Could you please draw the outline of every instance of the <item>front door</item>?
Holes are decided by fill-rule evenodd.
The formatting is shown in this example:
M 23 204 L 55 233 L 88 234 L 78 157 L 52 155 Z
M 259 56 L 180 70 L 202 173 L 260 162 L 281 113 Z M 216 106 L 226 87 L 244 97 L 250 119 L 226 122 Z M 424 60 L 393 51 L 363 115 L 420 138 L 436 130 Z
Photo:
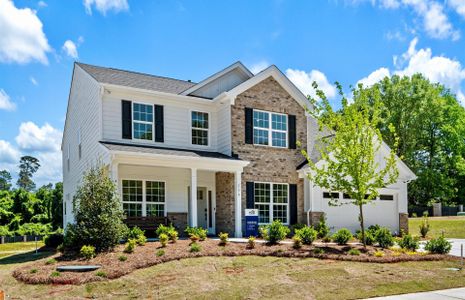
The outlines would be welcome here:
M 204 228 L 208 229 L 209 228 L 208 223 L 208 211 L 207 192 L 207 188 L 203 187 L 198 187 L 197 192 L 197 218 L 198 226 Z

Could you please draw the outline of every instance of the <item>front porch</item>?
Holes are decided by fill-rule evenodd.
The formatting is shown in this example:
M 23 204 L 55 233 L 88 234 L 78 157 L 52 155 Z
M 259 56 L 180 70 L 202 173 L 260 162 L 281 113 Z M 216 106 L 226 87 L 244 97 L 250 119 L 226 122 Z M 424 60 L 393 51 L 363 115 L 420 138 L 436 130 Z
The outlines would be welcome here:
M 207 228 L 210 235 L 215 235 L 221 231 L 226 231 L 237 237 L 242 237 L 241 177 L 243 167 L 249 163 L 225 156 L 221 158 L 201 157 L 196 152 L 178 151 L 185 155 L 160 154 L 167 150 L 156 148 L 156 153 L 137 153 L 120 149 L 110 148 L 111 160 L 110 165 L 112 177 L 116 182 L 127 218 L 126 223 L 131 226 L 137 225 L 143 229 L 152 230 L 160 224 L 172 224 L 182 233 L 186 226 Z

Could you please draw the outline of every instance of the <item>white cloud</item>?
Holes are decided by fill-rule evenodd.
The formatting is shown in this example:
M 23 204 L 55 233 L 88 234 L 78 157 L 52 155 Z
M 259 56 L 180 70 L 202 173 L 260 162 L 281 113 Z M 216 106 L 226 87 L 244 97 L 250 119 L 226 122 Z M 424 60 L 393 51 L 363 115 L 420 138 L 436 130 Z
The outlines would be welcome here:
M 453 8 L 456 12 L 464 18 L 465 18 L 465 1 L 461 0 L 448 0 L 448 5 Z
M 41 127 L 37 126 L 35 123 L 28 121 L 30 122 L 21 123 L 18 136 L 15 139 L 17 143 L 21 150 L 34 151 L 56 151 L 60 150 L 61 139 L 62 137 L 62 132 L 56 129 L 47 123 Z
M 19 160 L 20 155 L 18 150 L 13 147 L 8 141 L 0 140 L 0 163 L 3 164 L 13 164 L 18 162 Z
M 2 110 L 12 111 L 16 109 L 16 104 L 12 102 L 11 101 L 9 95 L 2 89 L 0 89 L 0 110 L 4 109 Z
M 249 67 L 250 71 L 254 74 L 256 74 L 270 66 L 270 63 L 267 61 L 263 60 L 253 64 Z
M 357 85 L 361 83 L 364 87 L 369 87 L 380 81 L 386 77 L 390 77 L 390 71 L 386 68 L 383 67 L 376 70 L 366 77 L 362 79 L 357 82 Z
M 47 7 L 48 6 L 46 2 L 42 1 L 39 1 L 38 3 L 38 7 L 42 7 L 40 8 Z
M 318 84 L 318 88 L 322 90 L 328 98 L 334 98 L 336 95 L 336 90 L 335 86 L 330 83 L 324 73 L 318 70 L 312 70 L 308 73 L 304 71 L 300 70 L 292 69 L 286 69 L 286 76 L 301 90 L 304 95 L 310 95 L 315 98 L 316 94 L 312 84 L 314 81 Z
M 395 9 L 399 7 L 401 3 L 399 1 L 395 0 L 380 0 L 380 6 L 384 8 L 391 9 Z
M 37 80 L 33 77 L 31 75 L 30 79 L 31 83 L 36 86 L 38 86 L 38 84 Z
M 46 54 L 51 50 L 46 37 L 43 31 L 43 27 L 42 23 L 34 11 L 29 8 L 17 8 L 11 0 L 0 0 L 0 62 L 14 62 L 23 64 L 33 61 L 38 61 L 44 64 L 49 63 Z
M 70 40 L 66 40 L 62 48 L 68 56 L 74 59 L 77 59 L 78 57 L 77 47 L 75 43 L 74 42 Z
M 104 15 L 106 15 L 107 11 L 111 11 L 111 10 L 115 12 L 125 11 L 129 9 L 129 6 L 127 0 L 84 0 L 83 2 L 87 13 L 92 15 L 92 6 L 94 6 L 96 10 L 97 10 Z

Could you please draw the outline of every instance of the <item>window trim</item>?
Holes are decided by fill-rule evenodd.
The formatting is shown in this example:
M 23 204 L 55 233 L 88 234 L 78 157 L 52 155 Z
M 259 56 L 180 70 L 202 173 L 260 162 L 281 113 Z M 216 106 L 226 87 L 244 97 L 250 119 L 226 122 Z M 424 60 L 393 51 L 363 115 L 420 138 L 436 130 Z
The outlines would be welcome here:
M 285 149 L 289 147 L 289 119 L 288 114 L 269 111 L 258 109 L 252 109 L 252 135 L 253 145 L 260 146 L 271 147 L 276 148 Z M 255 126 L 254 117 L 254 113 L 255 111 L 265 113 L 269 114 L 268 115 L 268 119 L 269 127 L 267 128 L 261 127 L 257 127 Z M 284 130 L 272 129 L 272 115 L 278 115 L 285 116 L 286 118 L 286 130 Z M 255 137 L 254 133 L 255 129 L 268 131 L 268 143 L 267 145 L 255 143 Z M 286 136 L 285 141 L 285 146 L 274 146 L 273 144 L 272 137 L 272 133 L 274 132 L 285 133 Z
M 131 118 L 131 139 L 136 141 L 149 142 L 154 142 L 155 128 L 155 108 L 154 106 L 155 104 L 143 102 L 135 101 L 131 101 L 132 105 Z M 150 106 L 152 107 L 152 122 L 140 121 L 134 119 L 134 114 L 135 110 L 134 108 L 135 104 Z M 143 139 L 135 138 L 134 129 L 134 123 L 136 122 L 142 124 L 150 124 L 151 122 L 152 128 L 152 139 Z
M 274 201 L 273 194 L 273 184 L 287 185 L 287 202 L 286 204 L 280 203 L 275 203 L 278 205 L 286 206 L 286 216 L 287 222 L 282 224 L 287 226 L 291 223 L 289 223 L 290 219 L 290 194 L 289 183 L 279 182 L 270 182 L 258 181 L 254 181 L 254 208 L 257 203 L 256 201 L 255 203 L 255 183 L 265 184 L 269 184 L 270 185 L 270 189 L 269 218 L 270 222 L 268 223 L 260 223 L 259 221 L 259 225 L 266 225 L 270 224 L 274 221 L 273 210 Z M 267 205 L 267 203 L 258 202 L 258 204 L 263 205 Z
M 211 116 L 210 112 L 192 109 L 189 110 L 190 130 L 189 135 L 190 145 L 196 147 L 210 147 L 210 143 L 211 139 L 210 135 L 211 121 Z M 199 113 L 203 113 L 207 114 L 208 118 L 208 127 L 207 129 L 203 128 L 193 127 L 192 124 L 192 113 L 194 112 Z M 207 131 L 207 145 L 203 145 L 195 144 L 192 141 L 192 132 L 194 129 L 199 130 Z
M 120 197 L 121 207 L 123 207 L 123 203 L 129 203 L 142 204 L 142 213 L 141 217 L 145 217 L 147 216 L 146 203 L 147 205 L 146 196 L 146 183 L 147 181 L 156 182 L 163 182 L 164 184 L 164 196 L 165 202 L 163 202 L 164 205 L 164 209 L 163 216 L 166 217 L 167 215 L 167 184 L 166 180 L 148 179 L 133 178 L 123 177 L 125 178 L 120 178 L 119 185 L 120 183 Z M 123 201 L 123 182 L 124 180 L 133 181 L 142 181 L 142 202 L 132 201 Z M 161 204 L 162 202 L 147 202 L 150 204 Z

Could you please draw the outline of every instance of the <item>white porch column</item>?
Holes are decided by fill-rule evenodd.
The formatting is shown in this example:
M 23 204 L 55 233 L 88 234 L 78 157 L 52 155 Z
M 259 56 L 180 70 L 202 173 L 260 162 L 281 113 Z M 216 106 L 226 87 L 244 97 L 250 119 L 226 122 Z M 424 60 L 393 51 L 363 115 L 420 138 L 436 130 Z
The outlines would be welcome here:
M 198 222 L 197 221 L 197 169 L 195 168 L 191 168 L 191 185 L 190 194 L 191 192 L 190 199 L 190 207 L 191 211 L 189 212 L 191 217 L 190 216 L 191 227 L 197 227 Z
M 111 174 L 110 174 L 112 179 L 119 189 L 118 180 L 118 163 L 116 163 L 112 162 L 111 165 L 111 171 L 110 169 Z
M 242 236 L 242 211 L 241 204 L 242 200 L 241 193 L 241 171 L 236 171 L 234 177 L 234 183 L 235 195 L 234 199 L 235 203 L 235 237 L 237 238 L 241 238 Z

